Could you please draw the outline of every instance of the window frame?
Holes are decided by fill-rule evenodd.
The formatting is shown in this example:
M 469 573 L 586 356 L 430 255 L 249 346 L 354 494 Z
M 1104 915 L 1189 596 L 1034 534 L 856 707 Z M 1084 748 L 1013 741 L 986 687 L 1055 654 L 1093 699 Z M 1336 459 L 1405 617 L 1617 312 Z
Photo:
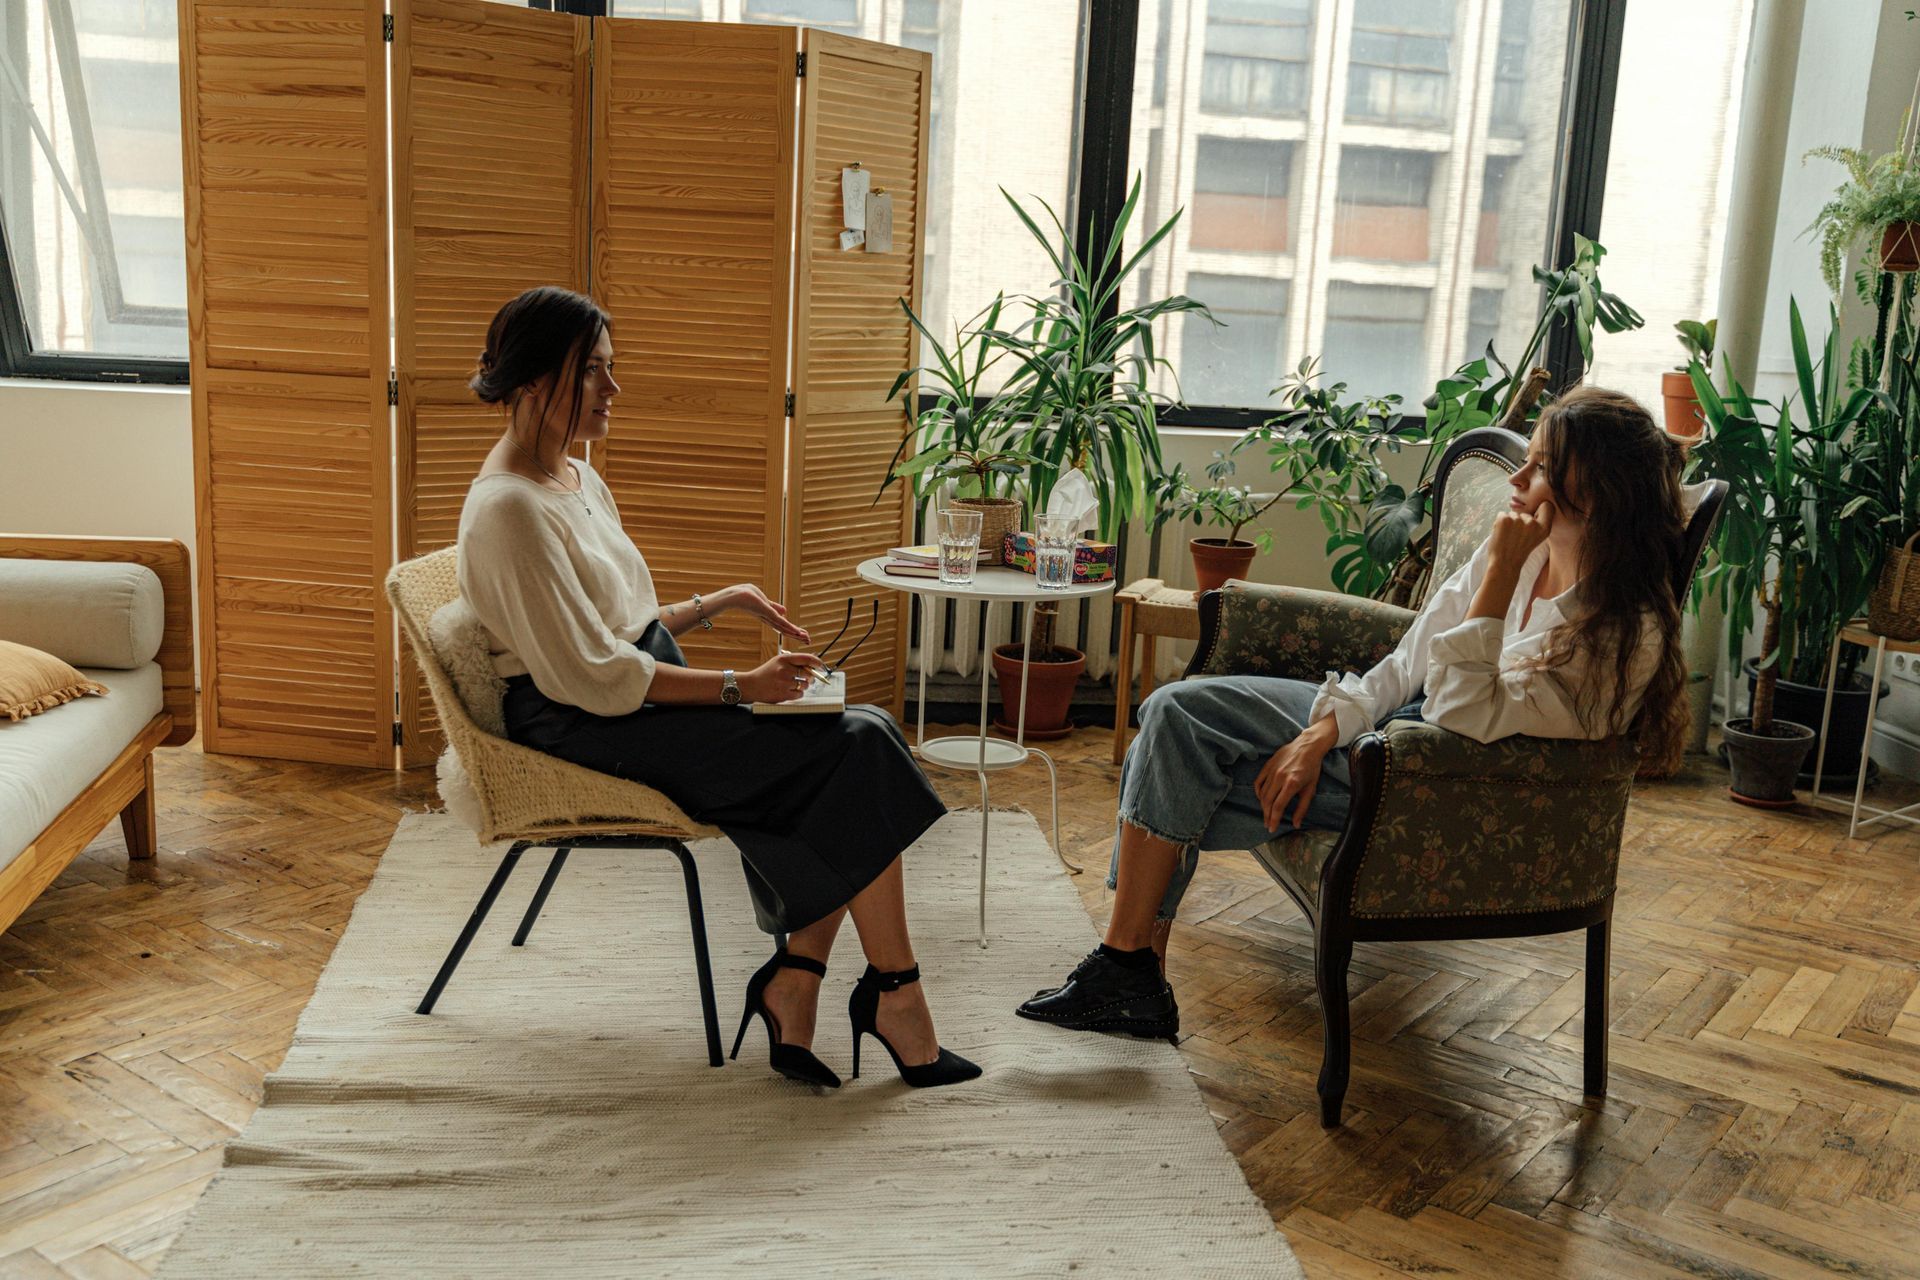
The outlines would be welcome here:
M 32 348 L 25 309 L 4 222 L 0 217 L 0 378 L 31 378 L 123 384 L 187 384 L 190 360 L 118 355 L 94 352 L 37 351 Z M 57 19 L 52 34 L 79 159 L 78 176 L 89 209 L 100 211 L 93 231 L 105 245 L 110 270 L 99 273 L 109 312 L 119 317 L 172 310 L 125 301 L 97 156 L 84 75 L 81 68 L 71 5 L 62 3 L 53 6 Z
M 1077 82 L 1079 109 L 1071 222 L 1078 243 L 1100 242 L 1124 205 L 1132 164 L 1129 147 L 1141 0 L 1083 0 Z M 1574 234 L 1598 236 L 1624 27 L 1625 0 L 1577 0 L 1568 27 L 1568 66 L 1573 89 L 1563 96 L 1561 142 L 1554 164 L 1555 182 L 1549 201 L 1547 256 L 1556 263 L 1571 258 Z M 4 225 L 0 227 L 0 378 L 47 378 L 108 383 L 187 383 L 190 361 L 31 351 Z M 1185 405 L 1166 409 L 1159 420 L 1168 427 L 1239 431 L 1265 420 L 1272 411 L 1262 406 Z M 1549 334 L 1546 363 L 1558 385 L 1568 385 L 1584 368 L 1571 331 L 1561 323 Z M 598 17 L 607 14 L 606 0 L 526 0 L 529 7 Z

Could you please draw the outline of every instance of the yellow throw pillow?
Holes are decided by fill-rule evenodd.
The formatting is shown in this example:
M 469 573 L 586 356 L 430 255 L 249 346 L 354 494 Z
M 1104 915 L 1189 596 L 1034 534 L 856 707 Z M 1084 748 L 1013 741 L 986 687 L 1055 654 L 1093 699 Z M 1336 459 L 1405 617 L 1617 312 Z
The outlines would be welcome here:
M 0 711 L 9 721 L 16 721 L 50 709 L 85 694 L 104 695 L 110 692 L 106 686 L 90 680 L 69 664 L 43 651 L 9 641 L 0 640 Z

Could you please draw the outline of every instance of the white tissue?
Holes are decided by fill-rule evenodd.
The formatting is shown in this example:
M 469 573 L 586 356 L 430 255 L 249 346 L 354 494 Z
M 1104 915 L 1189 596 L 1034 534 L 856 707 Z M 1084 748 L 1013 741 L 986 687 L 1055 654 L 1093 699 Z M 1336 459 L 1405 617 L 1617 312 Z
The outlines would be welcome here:
M 1075 469 L 1064 473 L 1053 488 L 1049 498 L 1046 514 L 1051 515 L 1067 514 L 1076 518 L 1075 528 L 1077 533 L 1084 534 L 1092 531 L 1098 520 L 1098 499 L 1092 484 L 1082 471 Z

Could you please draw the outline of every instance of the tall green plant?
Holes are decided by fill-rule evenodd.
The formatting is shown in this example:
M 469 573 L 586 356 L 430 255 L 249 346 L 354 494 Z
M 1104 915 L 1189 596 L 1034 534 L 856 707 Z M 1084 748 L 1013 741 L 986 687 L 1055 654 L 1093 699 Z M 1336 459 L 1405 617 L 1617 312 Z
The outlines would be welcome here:
M 1707 428 L 1691 455 L 1689 480 L 1722 479 L 1730 486 L 1698 590 L 1718 597 L 1727 613 L 1729 656 L 1737 665 L 1759 608 L 1764 622 L 1753 712 L 1755 732 L 1771 729 L 1773 689 L 1779 676 L 1815 684 L 1836 631 L 1863 604 L 1874 560 L 1870 538 L 1862 538 L 1864 522 L 1852 519 L 1863 498 L 1854 472 L 1851 434 L 1874 397 L 1868 389 L 1846 386 L 1837 320 L 1830 310 L 1830 330 L 1817 359 L 1808 341 L 1796 301 L 1789 308 L 1796 386 L 1775 411 L 1731 378 L 1724 396 L 1697 361 L 1690 369 Z
M 1182 294 L 1121 307 L 1123 286 L 1149 254 L 1167 238 L 1181 215 L 1179 211 L 1145 238 L 1130 257 L 1123 254 L 1127 233 L 1139 205 L 1142 183 L 1138 176 L 1103 244 L 1074 245 L 1053 208 L 1039 200 L 1052 229 L 1047 231 L 1004 187 L 1001 192 L 1058 273 L 1052 293 L 1027 299 L 1033 316 L 1025 325 L 995 333 L 995 339 L 1017 355 L 1023 366 L 1021 407 L 1028 424 L 1019 447 L 1036 458 L 1028 480 L 1033 511 L 1043 511 L 1059 478 L 1071 468 L 1086 472 L 1097 497 L 1099 538 L 1113 542 L 1125 521 L 1146 514 L 1153 479 L 1164 472 L 1158 429 L 1158 410 L 1171 399 L 1148 388 L 1153 370 L 1172 368 L 1158 352 L 1153 325 L 1165 316 L 1192 311 L 1213 319 L 1204 304 Z

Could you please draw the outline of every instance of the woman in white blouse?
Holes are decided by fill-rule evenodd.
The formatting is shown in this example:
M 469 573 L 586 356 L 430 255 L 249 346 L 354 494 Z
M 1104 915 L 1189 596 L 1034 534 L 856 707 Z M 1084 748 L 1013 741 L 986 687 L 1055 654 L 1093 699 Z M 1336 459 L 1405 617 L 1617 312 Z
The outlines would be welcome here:
M 840 1078 L 810 1051 L 819 987 L 840 922 L 851 914 L 869 963 L 850 1000 L 857 1077 L 860 1038 L 871 1033 L 887 1049 L 903 1079 L 915 1086 L 950 1084 L 978 1076 L 979 1067 L 940 1047 L 919 978 L 905 916 L 901 853 L 946 812 L 887 712 L 853 705 L 840 715 L 752 716 L 746 704 L 800 697 L 819 661 L 812 654 L 781 652 L 749 671 L 690 669 L 674 637 L 734 609 L 803 644 L 809 635 L 758 587 L 742 583 L 662 607 L 642 554 L 623 530 L 610 491 L 592 467 L 567 455 L 572 443 L 605 439 L 618 386 L 608 318 L 589 298 L 544 286 L 515 297 L 495 315 L 470 385 L 481 401 L 505 409 L 507 425 L 468 492 L 458 532 L 460 591 L 489 634 L 495 669 L 508 683 L 503 716 L 510 739 L 578 764 L 654 786 L 695 818 L 719 826 L 739 849 L 759 924 L 790 939 L 749 981 L 740 1036 L 757 1015 L 768 1030 L 770 1065 L 789 1078 L 833 1088 Z
M 1117 890 L 1105 941 L 1058 986 L 1021 1005 L 1019 1014 L 1067 1028 L 1176 1035 L 1179 1011 L 1163 972 L 1167 932 L 1201 849 L 1248 849 L 1295 828 L 1342 829 L 1350 802 L 1345 745 L 1391 718 L 1416 717 L 1485 743 L 1512 735 L 1589 739 L 1636 732 L 1644 759 L 1668 762 L 1677 757 L 1684 737 L 1684 665 L 1679 649 L 1680 610 L 1672 588 L 1685 527 L 1677 447 L 1634 400 L 1617 392 L 1581 387 L 1542 411 L 1523 466 L 1513 475 L 1511 503 L 1473 558 L 1435 591 L 1392 653 L 1363 675 L 1330 673 L 1324 684 L 1273 677 L 1237 676 L 1175 683 L 1157 690 L 1140 708 L 1141 729 L 1123 764 L 1112 884 Z

